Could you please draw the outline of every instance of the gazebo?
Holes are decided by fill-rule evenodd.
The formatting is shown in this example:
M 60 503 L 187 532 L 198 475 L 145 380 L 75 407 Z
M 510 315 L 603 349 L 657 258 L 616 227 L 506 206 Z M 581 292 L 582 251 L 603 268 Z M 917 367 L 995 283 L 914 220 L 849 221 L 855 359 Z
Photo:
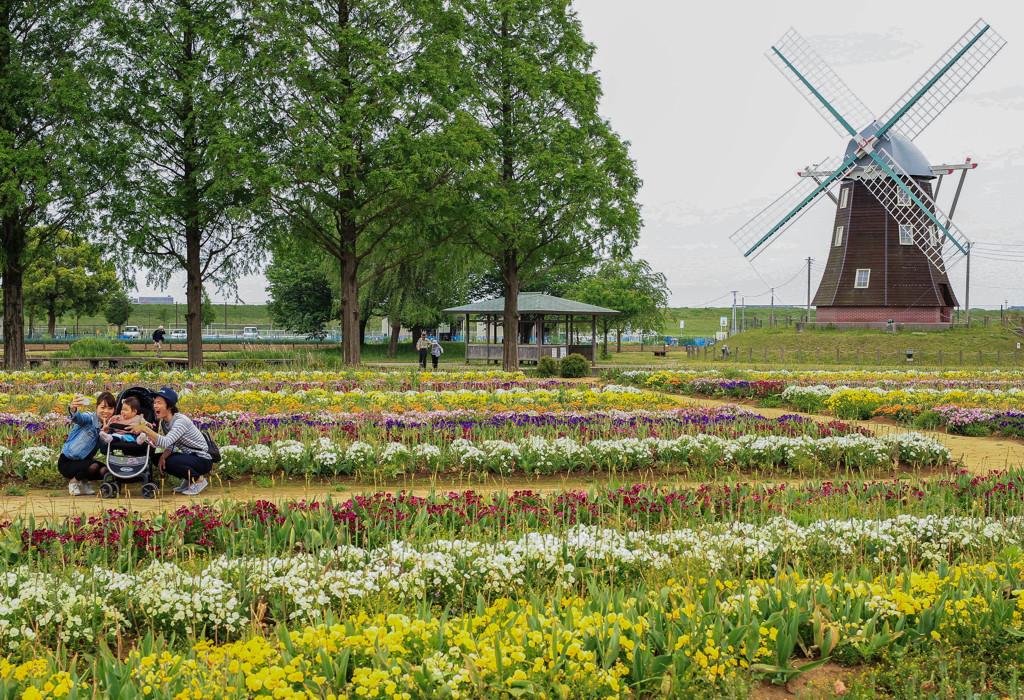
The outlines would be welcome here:
M 619 311 L 565 299 L 538 292 L 525 292 L 518 295 L 518 306 L 520 321 L 517 331 L 519 360 L 534 362 L 545 356 L 560 358 L 573 353 L 581 354 L 592 362 L 596 362 L 596 316 L 619 315 Z M 502 360 L 502 347 L 498 338 L 498 327 L 503 325 L 504 296 L 461 306 L 445 309 L 443 313 L 465 317 L 466 360 Z M 473 318 L 485 324 L 486 343 L 470 343 L 470 322 Z M 577 317 L 590 317 L 590 343 L 580 344 L 578 336 L 580 329 Z M 545 343 L 545 332 L 553 341 Z M 585 321 L 583 331 L 587 330 Z

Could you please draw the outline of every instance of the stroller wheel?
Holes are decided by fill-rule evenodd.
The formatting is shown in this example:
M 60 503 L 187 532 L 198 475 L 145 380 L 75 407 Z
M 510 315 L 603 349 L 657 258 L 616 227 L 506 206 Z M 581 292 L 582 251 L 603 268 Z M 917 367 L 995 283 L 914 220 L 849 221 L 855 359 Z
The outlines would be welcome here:
M 157 496 L 158 490 L 156 484 L 149 482 L 143 484 L 141 491 L 142 496 L 147 499 L 153 499 Z
M 101 485 L 100 489 L 101 497 L 107 499 L 116 497 L 119 492 L 119 488 L 116 482 L 110 481 L 105 481 Z

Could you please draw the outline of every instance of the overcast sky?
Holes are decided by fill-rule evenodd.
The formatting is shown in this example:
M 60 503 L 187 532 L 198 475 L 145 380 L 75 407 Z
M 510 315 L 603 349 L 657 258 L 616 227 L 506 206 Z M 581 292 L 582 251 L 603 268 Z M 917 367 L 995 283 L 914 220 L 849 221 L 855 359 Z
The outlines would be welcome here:
M 981 164 L 967 178 L 954 220 L 978 247 L 972 261 L 971 305 L 1024 304 L 1024 211 L 1019 203 L 1024 183 L 1024 8 L 1020 2 L 938 2 L 861 1 L 856 3 L 796 2 L 687 3 L 676 0 L 577 0 L 576 5 L 587 39 L 597 46 L 595 64 L 603 83 L 602 112 L 628 142 L 644 185 L 640 194 L 645 224 L 636 253 L 668 277 L 674 306 L 720 305 L 732 300 L 729 290 L 738 289 L 748 304 L 769 303 L 768 287 L 776 286 L 776 303 L 804 304 L 807 295 L 805 257 L 814 257 L 812 291 L 816 289 L 827 254 L 834 206 L 826 199 L 798 221 L 751 266 L 728 239 L 730 234 L 795 183 L 797 169 L 843 152 L 846 145 L 763 55 L 790 26 L 797 28 L 875 115 L 881 115 L 980 15 L 1008 42 L 1003 51 L 914 142 L 932 163 L 958 162 L 969 156 Z M 262 275 L 240 280 L 239 296 L 250 304 L 267 299 Z M 965 265 L 949 270 L 956 293 L 963 304 Z M 183 275 L 176 275 L 166 293 L 184 300 Z M 948 211 L 954 188 L 947 179 L 937 204 Z M 156 293 L 139 275 L 141 293 Z

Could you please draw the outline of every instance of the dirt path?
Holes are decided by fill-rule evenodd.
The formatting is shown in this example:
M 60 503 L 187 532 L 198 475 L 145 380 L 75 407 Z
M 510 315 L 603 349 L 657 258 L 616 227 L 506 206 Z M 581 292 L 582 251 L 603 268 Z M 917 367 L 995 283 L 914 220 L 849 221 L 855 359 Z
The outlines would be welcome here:
M 974 473 L 983 474 L 993 470 L 1001 470 L 1024 467 L 1024 443 L 1012 439 L 999 437 L 970 437 L 908 428 L 883 421 L 871 420 L 862 421 L 842 421 L 870 429 L 877 434 L 884 434 L 912 430 L 937 439 L 946 446 L 963 467 Z M 826 422 L 837 420 L 834 416 L 819 414 L 810 414 L 788 409 L 746 406 L 767 417 L 776 417 L 784 415 L 799 415 L 809 417 L 817 421 Z M 736 401 L 675 396 L 682 404 L 690 406 L 713 407 L 728 405 L 736 405 Z

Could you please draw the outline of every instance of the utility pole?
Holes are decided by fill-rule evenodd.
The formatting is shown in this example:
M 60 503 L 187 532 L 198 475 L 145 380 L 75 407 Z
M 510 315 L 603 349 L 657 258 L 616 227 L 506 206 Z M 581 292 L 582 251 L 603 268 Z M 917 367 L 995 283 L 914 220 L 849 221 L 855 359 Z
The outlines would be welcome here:
M 806 319 L 807 323 L 810 323 L 811 288 L 811 268 L 812 258 L 808 256 L 807 261 L 807 296 Z
M 736 300 L 738 292 L 734 289 L 731 293 L 733 294 L 732 317 L 731 334 L 735 335 L 737 331 L 736 306 Z
M 968 330 L 970 327 L 970 304 L 969 300 L 970 286 L 970 274 L 971 252 L 971 243 L 967 241 L 966 270 L 966 287 L 965 296 L 966 318 L 966 323 Z
M 770 328 L 774 328 L 774 288 L 771 288 L 771 299 L 770 322 Z
M 745 331 L 745 297 L 741 299 L 741 331 Z

